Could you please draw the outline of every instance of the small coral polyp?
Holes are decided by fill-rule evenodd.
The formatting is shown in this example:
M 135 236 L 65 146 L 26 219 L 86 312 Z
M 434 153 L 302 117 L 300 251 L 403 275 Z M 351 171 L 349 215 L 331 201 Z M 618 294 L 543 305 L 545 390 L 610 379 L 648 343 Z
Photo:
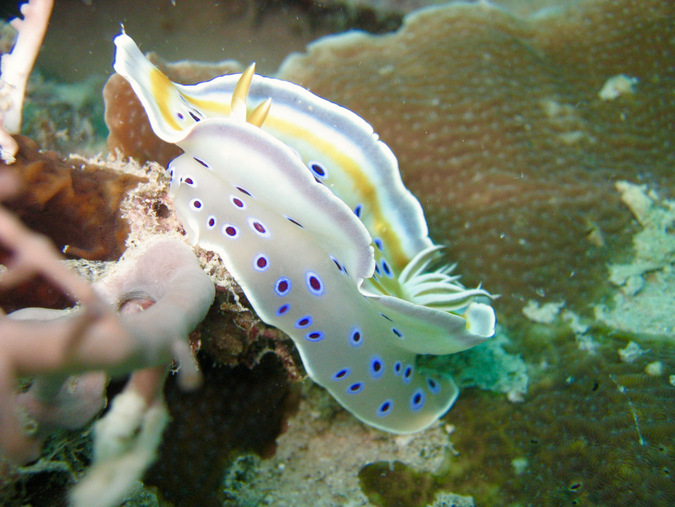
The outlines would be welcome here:
M 116 39 L 115 70 L 128 80 L 144 106 L 155 134 L 185 151 L 167 166 L 172 179 L 170 191 L 179 217 L 191 242 L 219 254 L 262 320 L 286 332 L 296 343 L 308 374 L 359 419 L 377 428 L 397 433 L 412 433 L 430 426 L 449 409 L 459 392 L 451 377 L 416 367 L 417 354 L 452 354 L 479 344 L 494 335 L 495 317 L 492 307 L 476 298 L 487 300 L 490 295 L 481 288 L 465 289 L 451 273 L 453 267 L 430 268 L 438 263 L 440 248 L 431 242 L 420 202 L 403 186 L 395 156 L 362 118 L 291 83 L 255 75 L 253 66 L 242 74 L 227 75 L 192 86 L 174 84 L 143 56 L 131 38 L 122 32 Z

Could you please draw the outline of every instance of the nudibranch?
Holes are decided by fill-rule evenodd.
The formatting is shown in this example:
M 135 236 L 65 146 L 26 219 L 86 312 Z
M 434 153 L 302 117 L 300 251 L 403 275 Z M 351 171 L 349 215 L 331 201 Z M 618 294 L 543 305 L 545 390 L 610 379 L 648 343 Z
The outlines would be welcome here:
M 164 141 L 176 144 L 185 152 L 169 163 L 170 191 L 177 213 L 191 242 L 219 254 L 262 320 L 288 334 L 296 344 L 308 375 L 332 394 L 349 411 L 371 426 L 395 433 L 412 433 L 428 427 L 449 409 L 459 392 L 450 376 L 425 370 L 416 364 L 418 354 L 453 354 L 483 342 L 494 334 L 495 316 L 483 288 L 465 289 L 447 266 L 437 268 L 440 247 L 430 241 L 421 205 L 402 183 L 395 156 L 361 117 L 292 83 L 253 74 L 253 66 L 241 74 L 223 76 L 191 86 L 174 84 L 145 58 L 132 39 L 123 32 L 115 38 L 116 52 L 114 69 L 128 80 L 144 106 L 154 132 Z

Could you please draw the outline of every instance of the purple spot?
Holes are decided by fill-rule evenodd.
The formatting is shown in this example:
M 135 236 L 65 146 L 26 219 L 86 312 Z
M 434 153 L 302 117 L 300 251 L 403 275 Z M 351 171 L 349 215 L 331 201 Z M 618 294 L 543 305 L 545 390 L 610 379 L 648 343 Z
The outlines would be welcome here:
M 381 263 L 383 271 L 387 277 L 392 278 L 393 276 L 392 270 L 385 259 L 382 259 Z
M 195 186 L 194 183 L 193 179 L 190 177 L 186 177 L 182 179 L 182 182 L 186 184 L 191 186 Z
M 295 326 L 298 329 L 302 329 L 307 327 L 312 324 L 312 320 L 311 316 L 307 315 L 307 316 L 302 317 L 296 321 Z
M 216 220 L 215 216 L 212 215 L 208 217 L 207 223 L 207 227 L 208 229 L 212 229 L 214 228 L 216 224 Z
M 371 359 L 370 366 L 370 372 L 372 377 L 376 378 L 380 378 L 384 373 L 385 368 L 383 360 L 380 357 L 376 356 Z
M 243 201 L 240 199 L 234 196 L 231 196 L 231 201 L 233 205 L 241 209 L 245 209 L 245 205 Z
M 378 416 L 382 417 L 387 415 L 392 411 L 393 407 L 393 401 L 391 400 L 386 400 L 378 409 L 377 414 L 378 412 Z
M 280 296 L 286 296 L 290 292 L 292 285 L 291 280 L 285 277 L 281 277 L 276 281 L 275 286 L 275 292 Z
M 437 394 L 440 390 L 440 385 L 435 380 L 431 378 L 427 378 L 427 384 L 429 388 L 429 389 L 433 394 Z
M 417 389 L 413 394 L 411 398 L 410 406 L 413 411 L 419 411 L 423 406 L 425 402 L 425 394 L 421 389 Z
M 191 208 L 196 211 L 200 211 L 202 207 L 202 202 L 198 199 L 193 199 L 190 203 Z
M 306 274 L 306 283 L 309 290 L 313 295 L 318 296 L 322 296 L 325 291 L 324 285 L 318 275 L 314 272 L 308 271 Z
M 198 158 L 193 156 L 193 159 L 204 167 L 207 168 L 209 168 L 209 165 L 205 162 L 202 160 Z
M 356 394 L 362 391 L 364 386 L 363 382 L 358 382 L 351 385 L 347 388 L 347 393 L 352 394 Z
M 238 237 L 239 235 L 239 231 L 234 225 L 226 224 L 221 229 L 223 234 L 233 239 Z
M 341 270 L 342 272 L 342 266 L 339 262 L 334 256 L 330 255 L 331 260 L 332 260 L 340 272 Z
M 350 344 L 355 347 L 361 345 L 362 343 L 362 336 L 360 331 L 357 327 L 351 332 L 350 339 Z
M 333 375 L 332 379 L 336 381 L 342 380 L 343 379 L 350 375 L 350 369 L 348 368 L 344 368 L 340 370 L 339 370 Z
M 259 235 L 266 238 L 270 237 L 270 233 L 264 225 L 258 220 L 253 218 L 249 218 L 248 221 L 250 228 Z
M 276 314 L 277 316 L 281 316 L 287 313 L 290 308 L 290 306 L 289 304 L 286 304 L 282 305 L 277 309 Z
M 327 173 L 325 169 L 322 165 L 317 162 L 311 162 L 307 165 L 313 173 L 318 177 L 323 179 L 327 177 Z
M 184 118 L 183 114 L 179 112 L 178 111 L 177 116 L 180 120 L 183 120 Z
M 252 198 L 252 196 L 246 189 L 237 186 L 235 188 L 246 195 L 251 196 Z
M 189 111 L 189 114 L 195 122 L 197 122 L 201 121 L 201 119 L 195 115 L 192 111 Z
M 254 259 L 254 263 L 253 265 L 255 270 L 262 272 L 267 270 L 269 267 L 269 262 L 266 256 L 262 254 L 258 254 Z
M 410 383 L 412 379 L 412 375 L 413 371 L 411 366 L 407 366 L 404 371 L 403 375 L 403 379 L 406 384 Z
M 286 217 L 288 221 L 289 221 L 295 225 L 301 228 L 304 228 L 300 223 L 293 219 L 289 217 Z
M 305 337 L 308 341 L 315 342 L 321 341 L 325 336 L 323 332 L 321 331 L 313 331 L 306 334 Z

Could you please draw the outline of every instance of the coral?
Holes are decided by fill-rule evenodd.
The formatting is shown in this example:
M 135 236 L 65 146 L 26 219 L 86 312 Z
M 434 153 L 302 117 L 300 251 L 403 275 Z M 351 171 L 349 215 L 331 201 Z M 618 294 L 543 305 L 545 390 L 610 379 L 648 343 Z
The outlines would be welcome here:
M 28 307 L 8 315 L 0 310 L 0 444 L 2 451 L 3 490 L 8 490 L 8 478 L 17 476 L 12 466 L 37 459 L 43 441 L 58 428 L 77 429 L 89 423 L 106 404 L 105 387 L 109 376 L 131 375 L 122 393 L 114 399 L 111 410 L 96 424 L 93 466 L 71 495 L 72 506 L 92 505 L 112 506 L 118 504 L 152 461 L 167 419 L 161 391 L 167 372 L 166 365 L 175 357 L 181 366 L 179 380 L 183 388 L 194 387 L 200 379 L 187 343 L 187 336 L 205 316 L 214 296 L 213 284 L 200 267 L 190 249 L 178 240 L 161 238 L 126 252 L 124 260 L 94 287 L 67 268 L 48 239 L 28 229 L 10 212 L 0 205 L 0 242 L 9 254 L 0 273 L 0 287 L 8 289 L 38 273 L 81 305 L 70 312 Z M 0 172 L 0 199 L 5 199 L 17 192 L 20 184 L 16 175 L 5 169 Z M 16 388 L 19 378 L 31 378 L 30 386 L 19 393 Z
M 531 376 L 530 393 L 523 403 L 513 404 L 487 393 L 465 390 L 448 418 L 457 427 L 451 439 L 458 454 L 450 459 L 437 486 L 457 492 L 470 492 L 480 505 L 534 504 L 543 506 L 574 505 L 600 506 L 605 505 L 627 506 L 640 505 L 668 506 L 675 501 L 672 465 L 675 454 L 669 410 L 672 388 L 666 374 L 675 368 L 675 356 L 668 346 L 654 346 L 630 363 L 620 361 L 618 351 L 626 345 L 625 340 L 596 334 L 597 345 L 594 354 L 581 353 L 566 335 L 544 345 L 539 352 L 530 355 L 529 361 L 537 360 L 539 365 Z M 659 376 L 652 376 L 644 370 L 657 359 L 664 365 Z
M 65 159 L 54 152 L 40 152 L 33 141 L 20 135 L 17 140 L 21 148 L 15 164 L 10 169 L 20 180 L 21 192 L 6 201 L 7 207 L 14 212 L 31 228 L 51 238 L 67 255 L 94 260 L 117 260 L 124 250 L 129 228 L 119 215 L 120 204 L 128 192 L 141 182 L 144 178 L 77 158 Z
M 476 387 L 485 390 L 504 393 L 516 400 L 521 398 L 527 393 L 529 380 L 526 363 L 520 355 L 509 353 L 504 349 L 513 348 L 513 344 L 499 327 L 496 336 L 491 340 L 472 349 L 454 355 L 423 358 L 423 364 L 437 371 L 447 372 L 452 375 L 462 389 Z
M 629 208 L 643 229 L 633 236 L 634 256 L 630 263 L 613 264 L 609 266 L 609 277 L 612 284 L 618 287 L 609 304 L 599 304 L 595 306 L 595 316 L 597 320 L 615 329 L 637 333 L 652 339 L 659 338 L 673 342 L 673 331 L 675 324 L 671 310 L 675 305 L 675 272 L 673 268 L 675 261 L 675 237 L 672 232 L 675 221 L 675 201 L 661 200 L 655 192 L 647 190 L 646 185 L 636 185 L 623 181 L 615 183 L 620 192 L 622 200 Z
M 22 18 L 15 18 L 10 23 L 18 32 L 17 39 L 12 51 L 3 55 L 0 62 L 0 157 L 5 163 L 12 164 L 19 147 L 9 134 L 18 134 L 21 128 L 23 103 L 27 81 L 36 59 L 46 31 L 53 5 L 53 0 L 31 0 L 21 5 Z
M 637 4 L 629 0 L 586 0 L 568 9 L 557 8 L 529 17 L 518 17 L 484 2 L 458 3 L 408 16 L 399 32 L 386 36 L 351 34 L 325 38 L 310 45 L 306 54 L 288 57 L 278 76 L 303 85 L 322 96 L 351 109 L 367 119 L 398 157 L 405 183 L 425 206 L 433 239 L 450 245 L 450 257 L 459 263 L 470 282 L 481 280 L 492 292 L 503 295 L 497 305 L 511 322 L 522 319 L 520 309 L 528 300 L 565 301 L 570 309 L 587 312 L 586 300 L 607 288 L 605 264 L 627 241 L 631 219 L 612 188 L 615 180 L 647 181 L 667 194 L 675 191 L 674 159 L 670 118 L 675 108 L 672 90 L 674 77 L 667 41 L 672 39 L 675 14 L 672 1 L 654 0 Z M 621 74 L 639 78 L 634 92 L 605 102 L 597 96 L 608 78 Z
M 429 504 L 435 492 L 434 478 L 428 474 L 416 472 L 397 460 L 392 463 L 380 462 L 366 465 L 359 473 L 362 488 L 373 504 L 379 507 L 400 507 L 404 506 L 415 507 L 423 507 Z

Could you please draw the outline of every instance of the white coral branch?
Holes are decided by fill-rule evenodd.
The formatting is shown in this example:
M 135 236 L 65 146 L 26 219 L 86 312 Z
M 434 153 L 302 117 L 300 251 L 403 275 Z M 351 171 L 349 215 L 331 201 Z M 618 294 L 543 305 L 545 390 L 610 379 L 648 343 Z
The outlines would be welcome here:
M 21 5 L 21 13 L 24 18 L 15 18 L 10 23 L 18 32 L 17 40 L 10 54 L 3 55 L 0 64 L 0 155 L 6 163 L 13 163 L 18 147 L 10 134 L 20 133 L 22 118 L 22 111 L 27 81 L 38 55 L 47 27 L 53 6 L 53 0 L 31 0 Z
M 25 309 L 8 316 L 0 316 L 0 447 L 13 462 L 25 462 L 36 457 L 44 427 L 67 426 L 58 415 L 58 405 L 64 403 L 75 406 L 83 399 L 59 398 L 62 384 L 73 381 L 71 376 L 101 370 L 112 376 L 124 375 L 133 372 L 135 390 L 144 392 L 149 403 L 160 394 L 163 376 L 140 375 L 140 371 L 149 367 L 165 368 L 172 358 L 179 358 L 184 384 L 194 385 L 198 372 L 189 352 L 187 336 L 205 316 L 214 297 L 213 283 L 201 268 L 189 247 L 176 239 L 159 239 L 125 262 L 96 291 L 86 282 L 65 268 L 53 246 L 44 238 L 30 231 L 0 205 L 0 244 L 9 249 L 12 256 L 6 270 L 0 274 L 0 285 L 12 286 L 37 273 L 45 276 L 81 302 L 80 308 L 64 315 L 54 314 L 43 309 Z M 117 314 L 116 309 L 128 299 L 155 302 L 142 312 Z M 38 376 L 30 392 L 18 396 L 15 391 L 18 376 Z M 39 428 L 30 436 L 24 432 L 27 418 Z M 91 392 L 100 391 L 101 381 L 82 391 L 91 399 Z M 83 418 L 91 417 L 91 412 L 82 407 Z

